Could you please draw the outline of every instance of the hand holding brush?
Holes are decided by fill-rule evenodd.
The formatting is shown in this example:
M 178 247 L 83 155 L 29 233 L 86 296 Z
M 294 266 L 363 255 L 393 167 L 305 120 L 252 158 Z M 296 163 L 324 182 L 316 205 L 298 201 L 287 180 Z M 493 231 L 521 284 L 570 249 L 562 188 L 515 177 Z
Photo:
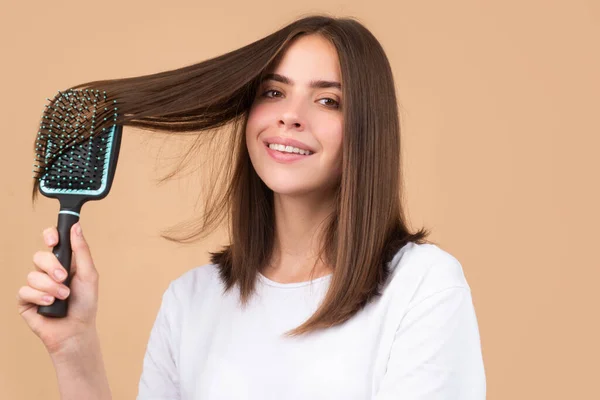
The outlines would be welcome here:
M 72 278 L 70 270 L 72 253 L 70 232 L 72 226 L 78 222 L 83 204 L 90 200 L 100 200 L 108 194 L 112 184 L 119 152 L 121 138 L 122 126 L 116 124 L 117 116 L 116 99 L 112 99 L 104 92 L 97 90 L 71 90 L 59 92 L 46 108 L 42 117 L 35 147 L 34 179 L 39 180 L 38 190 L 46 197 L 59 199 L 60 205 L 57 228 L 58 238 L 53 253 L 68 275 L 63 284 L 68 287 Z M 68 299 L 56 298 L 51 304 L 39 305 L 37 312 L 47 317 L 64 318 L 68 311 Z
M 121 138 L 122 126 L 116 125 L 117 115 L 116 101 L 100 90 L 72 90 L 59 92 L 46 108 L 43 114 L 35 146 L 34 177 L 39 184 L 34 187 L 34 197 L 37 189 L 45 196 L 58 199 L 60 203 L 57 227 L 47 228 L 44 232 L 45 245 L 52 247 L 52 251 L 36 252 L 33 259 L 37 269 L 28 274 L 28 285 L 19 289 L 18 300 L 19 313 L 52 353 L 63 347 L 69 338 L 77 339 L 78 334 L 94 329 L 98 297 L 98 276 L 87 244 L 80 232 L 79 218 L 82 206 L 86 201 L 103 199 L 108 193 L 114 176 Z M 69 298 L 73 301 L 72 315 L 68 315 Z
M 78 234 L 79 223 L 72 226 L 70 234 L 70 241 L 74 256 L 71 261 L 70 272 L 72 279 L 70 288 L 63 284 L 67 276 L 67 271 L 51 251 L 39 251 L 34 254 L 33 259 L 36 269 L 27 275 L 27 285 L 20 288 L 18 294 L 18 311 L 34 333 L 40 338 L 50 355 L 54 357 L 78 350 L 81 342 L 85 341 L 96 333 L 96 317 L 98 302 L 98 290 L 99 274 L 95 267 L 89 247 L 82 233 Z M 38 306 L 45 306 L 53 303 L 55 298 L 62 299 L 70 298 L 69 314 L 64 318 L 48 318 L 36 312 Z M 49 227 L 42 232 L 45 245 L 52 249 L 58 242 L 59 235 L 56 227 Z M 59 293 L 62 288 L 68 291 L 65 295 Z

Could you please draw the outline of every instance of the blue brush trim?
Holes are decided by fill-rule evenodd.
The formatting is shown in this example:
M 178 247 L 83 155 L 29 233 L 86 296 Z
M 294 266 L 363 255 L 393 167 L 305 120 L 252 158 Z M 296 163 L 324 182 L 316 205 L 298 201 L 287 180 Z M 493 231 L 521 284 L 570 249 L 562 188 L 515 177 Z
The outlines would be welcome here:
M 59 211 L 59 214 L 69 214 L 74 215 L 78 217 L 80 217 L 80 214 L 76 212 L 64 210 Z
M 116 124 L 113 124 L 106 144 L 108 150 L 105 157 L 104 163 L 104 167 L 102 172 L 101 185 L 99 189 L 93 190 L 71 189 L 63 188 L 57 189 L 53 188 L 49 188 L 45 186 L 45 176 L 40 179 L 40 189 L 45 193 L 50 193 L 48 194 L 57 193 L 82 194 L 83 195 L 95 195 L 102 194 L 106 188 L 108 176 L 108 164 L 109 164 L 112 151 L 112 142 L 114 139 L 114 132 L 116 128 Z

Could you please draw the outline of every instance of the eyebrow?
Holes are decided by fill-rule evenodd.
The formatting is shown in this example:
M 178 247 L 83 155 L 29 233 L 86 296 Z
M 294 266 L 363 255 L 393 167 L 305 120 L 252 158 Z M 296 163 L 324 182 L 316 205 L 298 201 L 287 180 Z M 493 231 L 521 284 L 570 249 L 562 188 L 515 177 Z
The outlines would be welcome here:
M 336 88 L 341 90 L 341 84 L 335 81 L 319 80 L 314 80 L 309 82 L 309 87 L 321 89 L 326 88 Z M 262 78 L 261 82 L 268 80 L 272 80 L 280 82 L 289 85 L 294 85 L 294 81 L 285 76 L 279 74 L 273 73 L 268 73 Z

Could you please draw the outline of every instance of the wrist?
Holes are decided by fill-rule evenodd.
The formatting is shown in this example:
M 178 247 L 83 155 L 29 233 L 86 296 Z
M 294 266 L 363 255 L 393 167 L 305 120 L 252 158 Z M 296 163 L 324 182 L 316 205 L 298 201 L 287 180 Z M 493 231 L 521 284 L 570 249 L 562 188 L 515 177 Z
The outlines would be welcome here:
M 52 360 L 55 364 L 60 363 L 66 363 L 79 360 L 83 354 L 88 354 L 92 352 L 100 352 L 100 341 L 96 329 L 91 329 L 91 330 L 72 336 L 53 348 L 47 348 L 49 354 Z

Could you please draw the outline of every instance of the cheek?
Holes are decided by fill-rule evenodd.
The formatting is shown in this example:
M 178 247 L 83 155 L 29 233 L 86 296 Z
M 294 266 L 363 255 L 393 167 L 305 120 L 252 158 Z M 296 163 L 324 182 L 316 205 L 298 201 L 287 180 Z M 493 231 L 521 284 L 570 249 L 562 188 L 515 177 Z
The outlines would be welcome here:
M 320 133 L 319 138 L 318 138 L 322 145 L 325 150 L 326 150 L 330 157 L 335 158 L 341 157 L 342 150 L 343 132 L 343 124 L 341 120 L 336 119 L 325 122 L 321 125 L 323 129 L 319 129 Z
M 252 107 L 249 111 L 245 129 L 245 142 L 252 162 L 255 163 L 259 162 L 261 153 L 261 149 L 263 145 L 262 138 L 266 130 L 268 129 L 271 116 L 267 108 L 262 105 L 258 105 Z M 260 168 L 258 164 L 255 164 L 255 168 Z
M 327 154 L 326 168 L 331 172 L 331 176 L 338 177 L 342 174 L 343 150 L 343 121 L 340 119 L 329 124 L 329 129 L 323 132 L 321 143 Z
M 258 126 L 266 124 L 269 118 L 271 113 L 270 113 L 268 108 L 261 104 L 259 104 L 252 107 L 249 112 L 248 121 L 247 126 L 253 128 L 260 127 Z

